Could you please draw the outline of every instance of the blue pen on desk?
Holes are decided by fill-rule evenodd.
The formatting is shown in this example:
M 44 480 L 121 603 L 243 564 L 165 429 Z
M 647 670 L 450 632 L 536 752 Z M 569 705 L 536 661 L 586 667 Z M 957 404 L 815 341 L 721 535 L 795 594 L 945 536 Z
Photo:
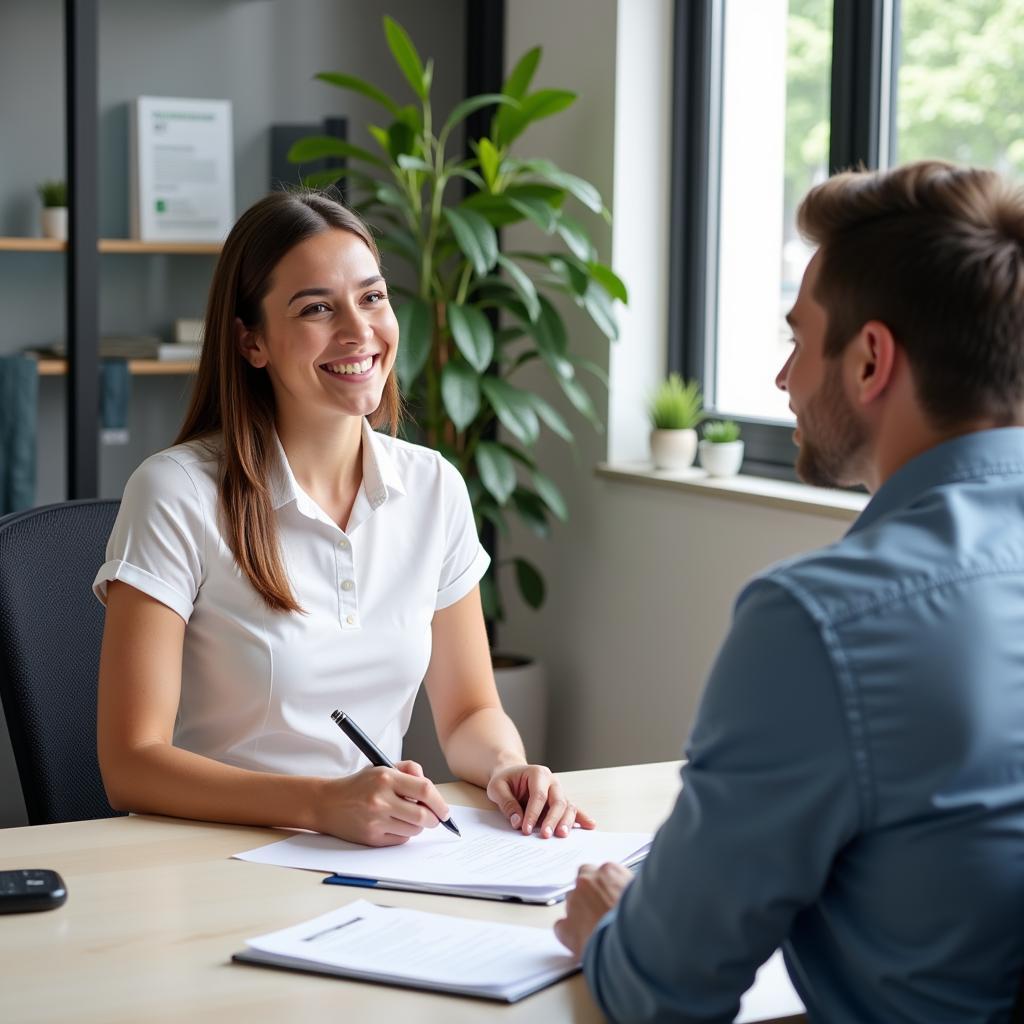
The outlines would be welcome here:
M 347 714 L 338 710 L 333 710 L 331 717 L 339 727 L 368 759 L 375 766 L 380 767 L 397 768 L 394 764 L 359 727 Z M 450 817 L 444 821 L 439 818 L 440 823 L 448 830 L 461 838 L 461 833 Z

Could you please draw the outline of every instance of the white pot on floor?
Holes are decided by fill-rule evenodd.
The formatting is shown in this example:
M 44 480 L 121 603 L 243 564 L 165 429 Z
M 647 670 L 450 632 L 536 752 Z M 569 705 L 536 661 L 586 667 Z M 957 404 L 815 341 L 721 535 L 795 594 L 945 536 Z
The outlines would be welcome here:
M 543 666 L 535 660 L 513 655 L 494 654 L 493 659 L 496 684 L 503 708 L 516 725 L 523 739 L 529 763 L 546 763 L 547 717 L 547 687 Z M 431 713 L 425 690 L 421 688 L 416 701 L 410 723 L 403 742 L 403 757 L 420 762 L 427 776 L 436 782 L 451 781 L 453 777 L 447 765 L 437 740 Z

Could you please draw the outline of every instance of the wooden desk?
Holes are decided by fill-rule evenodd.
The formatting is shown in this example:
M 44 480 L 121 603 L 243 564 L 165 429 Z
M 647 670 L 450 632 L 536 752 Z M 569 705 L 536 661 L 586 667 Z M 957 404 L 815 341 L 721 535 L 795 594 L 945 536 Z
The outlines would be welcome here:
M 456 1024 L 485 1020 L 598 1022 L 602 1019 L 580 974 L 508 1008 L 478 1001 L 229 963 L 247 938 L 272 931 L 365 896 L 369 891 L 322 885 L 318 874 L 230 860 L 230 855 L 269 842 L 280 834 L 271 830 L 143 816 L 0 830 L 0 868 L 43 867 L 59 870 L 69 889 L 68 902 L 56 911 L 0 917 L 0 1022 L 189 1022 L 408 1021 Z M 602 827 L 625 831 L 653 830 L 667 816 L 678 789 L 677 763 L 566 773 L 563 777 L 572 798 L 596 816 Z M 380 902 L 446 913 L 548 927 L 564 913 L 561 907 L 536 907 L 388 891 L 371 895 Z M 450 803 L 487 806 L 483 793 L 464 783 L 441 786 Z

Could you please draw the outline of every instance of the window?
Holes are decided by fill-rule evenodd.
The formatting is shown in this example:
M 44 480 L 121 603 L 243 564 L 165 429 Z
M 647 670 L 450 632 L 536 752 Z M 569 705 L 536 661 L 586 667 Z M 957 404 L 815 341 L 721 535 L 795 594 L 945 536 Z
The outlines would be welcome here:
M 1024 0 L 776 0 L 676 0 L 672 228 L 669 368 L 700 380 L 710 411 L 743 422 L 750 471 L 780 476 L 792 473 L 791 413 L 773 381 L 789 350 L 783 317 L 791 306 L 811 252 L 795 230 L 795 211 L 804 193 L 832 170 L 859 164 L 877 168 L 930 156 L 981 164 L 1024 179 Z

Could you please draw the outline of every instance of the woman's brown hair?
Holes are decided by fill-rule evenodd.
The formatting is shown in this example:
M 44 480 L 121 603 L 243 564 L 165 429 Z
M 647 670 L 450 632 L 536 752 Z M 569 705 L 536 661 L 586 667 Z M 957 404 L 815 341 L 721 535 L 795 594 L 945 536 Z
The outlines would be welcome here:
M 267 371 L 250 366 L 237 348 L 236 317 L 249 330 L 262 327 L 262 300 L 270 289 L 273 271 L 287 252 L 310 237 L 334 228 L 351 232 L 365 243 L 380 266 L 380 255 L 370 230 L 357 215 L 321 192 L 304 190 L 271 193 L 251 206 L 238 220 L 226 239 L 213 276 L 206 312 L 202 353 L 189 408 L 175 443 L 220 439 L 220 508 L 228 541 L 241 570 L 270 608 L 282 611 L 302 611 L 294 595 L 281 556 L 269 482 L 274 456 L 274 397 Z M 368 420 L 374 428 L 385 426 L 395 435 L 401 406 L 395 373 L 386 380 L 380 405 Z

